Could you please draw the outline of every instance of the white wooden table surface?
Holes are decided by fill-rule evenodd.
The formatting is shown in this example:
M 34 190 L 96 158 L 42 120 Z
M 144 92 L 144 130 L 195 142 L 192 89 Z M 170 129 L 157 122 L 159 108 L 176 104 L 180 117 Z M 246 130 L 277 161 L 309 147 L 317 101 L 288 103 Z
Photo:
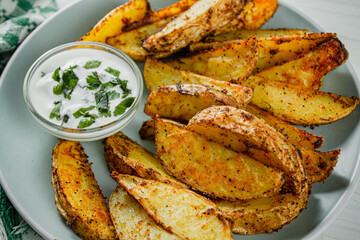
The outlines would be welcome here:
M 339 38 L 345 45 L 350 54 L 349 58 L 358 76 L 360 76 L 360 0 L 283 0 L 285 1 L 296 9 L 300 10 L 304 14 L 312 19 L 328 32 L 332 32 L 337 33 Z M 317 240 L 341 240 L 345 239 L 354 240 L 360 239 L 360 184 L 358 184 L 355 192 L 340 214 L 326 229 Z M 60 9 L 73 2 L 72 0 L 56 0 Z M 41 238 L 30 233 L 25 236 L 23 240 L 40 240 Z

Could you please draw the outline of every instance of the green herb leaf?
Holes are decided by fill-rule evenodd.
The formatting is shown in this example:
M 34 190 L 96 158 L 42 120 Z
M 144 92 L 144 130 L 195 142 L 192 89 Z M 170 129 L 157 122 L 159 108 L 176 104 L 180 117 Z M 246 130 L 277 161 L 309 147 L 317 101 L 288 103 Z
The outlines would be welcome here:
M 130 107 L 134 101 L 135 99 L 135 97 L 130 97 L 125 99 L 116 106 L 114 112 L 114 116 L 117 116 L 122 114 L 125 113 L 126 109 Z
M 97 108 L 101 114 L 104 114 L 104 116 L 108 115 L 109 109 L 109 101 L 108 96 L 106 92 L 102 87 L 98 92 L 95 93 L 95 97 L 96 105 Z
M 49 118 L 51 119 L 56 118 L 57 120 L 61 120 L 60 111 L 60 107 L 61 109 L 62 103 L 60 101 L 56 101 L 55 103 L 54 101 L 54 105 L 55 105 L 50 114 Z
M 109 101 L 116 99 L 120 97 L 120 93 L 115 90 L 108 92 L 107 93 Z
M 130 93 L 131 95 L 131 89 L 129 89 L 125 88 L 127 89 L 123 89 L 123 93 L 122 98 L 124 98 L 128 96 Z
M 96 107 L 94 106 L 90 106 L 86 108 L 81 108 L 77 110 L 77 111 L 73 113 L 73 116 L 76 118 L 78 118 L 82 116 L 88 116 L 89 111 L 93 110 Z
M 46 73 L 42 71 L 40 76 L 43 77 L 47 74 Z
M 52 77 L 55 81 L 60 82 L 60 77 L 59 72 L 61 69 L 59 66 L 54 72 L 52 76 Z
M 88 89 L 93 90 L 99 88 L 101 86 L 101 82 L 98 76 L 98 73 L 96 72 L 92 72 L 92 75 L 88 75 L 86 78 L 87 83 L 89 84 Z
M 99 67 L 101 65 L 101 61 L 95 60 L 89 60 L 91 61 L 87 61 L 83 67 L 86 69 L 91 69 Z
M 131 95 L 131 89 L 128 89 L 127 86 L 128 80 L 122 80 L 119 78 L 117 78 L 113 80 L 110 82 L 114 84 L 121 86 L 119 87 L 123 90 L 123 94 L 122 98 L 126 98 L 130 93 Z
M 117 70 L 110 67 L 108 67 L 104 70 L 107 72 L 112 75 L 116 77 L 119 77 L 120 75 L 120 71 Z
M 63 75 L 62 73 L 63 87 L 63 91 L 65 98 L 69 99 L 71 98 L 70 95 L 74 89 L 77 84 L 78 80 L 79 80 L 73 70 L 73 69 L 78 66 L 73 66 L 68 69 L 64 70 Z
M 70 118 L 70 116 L 66 114 L 63 116 L 63 123 L 67 123 L 69 118 Z
M 63 83 L 59 83 L 54 87 L 53 88 L 53 92 L 55 95 L 59 95 L 63 93 Z
M 103 83 L 101 87 L 103 88 L 101 89 L 107 90 L 116 86 L 117 85 L 112 82 L 105 82 L 107 83 Z
M 95 119 L 91 118 L 89 119 L 84 119 L 80 120 L 79 124 L 78 124 L 77 128 L 81 129 L 91 126 L 94 122 L 95 124 Z

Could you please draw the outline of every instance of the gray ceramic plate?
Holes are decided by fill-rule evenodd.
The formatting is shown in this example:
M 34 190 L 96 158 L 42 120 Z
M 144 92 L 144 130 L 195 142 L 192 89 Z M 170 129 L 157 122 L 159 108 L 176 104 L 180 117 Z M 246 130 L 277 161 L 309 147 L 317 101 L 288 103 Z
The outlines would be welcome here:
M 123 2 L 118 0 L 83 0 L 75 3 L 59 12 L 44 23 L 26 39 L 13 56 L 2 75 L 0 83 L 0 180 L 11 201 L 27 222 L 42 236 L 46 239 L 78 239 L 57 212 L 54 202 L 54 193 L 51 183 L 51 150 L 58 140 L 41 129 L 32 117 L 26 108 L 22 93 L 22 86 L 25 73 L 36 58 L 49 49 L 58 45 L 76 40 L 89 31 L 93 25 L 110 10 Z M 334 172 L 325 183 L 314 184 L 308 207 L 298 218 L 277 233 L 252 236 L 235 236 L 235 239 L 303 239 L 314 238 L 336 217 L 351 195 L 359 178 L 359 142 L 360 130 L 359 108 L 346 118 L 330 125 L 315 128 L 314 133 L 325 136 L 326 140 L 323 151 L 341 148 L 342 150 L 338 164 Z M 350 64 L 347 63 L 326 76 L 323 90 L 347 96 L 359 96 L 359 82 Z M 101 141 L 82 144 L 92 163 L 95 175 L 104 193 L 108 197 L 116 185 L 109 175 L 103 155 L 103 146 Z M 319 31 L 318 27 L 307 18 L 291 9 L 282 3 L 275 15 L 263 28 L 285 27 L 292 28 L 306 28 Z M 139 111 L 132 122 L 126 128 L 124 133 L 148 148 L 154 150 L 153 144 L 148 142 L 141 142 L 138 136 L 138 131 L 143 120 L 148 118 L 142 111 L 147 91 Z M 153 9 L 163 7 L 164 1 L 155 1 L 151 1 Z M 169 4 L 176 1 L 167 1 Z

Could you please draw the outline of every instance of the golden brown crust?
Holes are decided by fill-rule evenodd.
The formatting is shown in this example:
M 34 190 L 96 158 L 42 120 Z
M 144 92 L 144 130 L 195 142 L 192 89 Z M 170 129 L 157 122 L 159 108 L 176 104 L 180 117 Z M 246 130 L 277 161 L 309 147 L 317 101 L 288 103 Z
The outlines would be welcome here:
M 186 123 L 199 111 L 214 105 L 226 105 L 238 107 L 243 107 L 243 105 L 239 103 L 232 97 L 220 92 L 201 85 L 193 84 L 178 84 L 174 85 L 169 85 L 158 88 L 154 91 L 151 92 L 146 102 L 144 112 L 148 115 L 152 117 L 158 116 L 162 118 L 170 119 Z
M 105 43 L 107 38 L 113 36 L 117 35 L 123 32 L 127 25 L 140 20 L 144 18 L 151 11 L 150 6 L 147 0 L 132 0 L 127 3 L 116 8 L 111 11 L 98 22 L 86 35 L 82 37 L 79 41 L 91 41 Z
M 122 175 L 114 172 L 111 176 L 133 196 L 144 208 L 148 214 L 152 216 L 155 221 L 169 231 L 179 236 L 184 239 L 232 239 L 231 231 L 227 221 L 225 219 L 214 203 L 204 197 L 199 195 L 192 191 L 185 189 L 181 189 L 155 181 L 142 179 L 137 177 L 126 175 Z
M 107 207 L 106 201 L 99 187 L 91 170 L 91 164 L 89 163 L 80 143 L 76 142 L 62 140 L 57 144 L 53 150 L 52 171 L 52 182 L 55 192 L 55 202 L 61 215 L 66 219 L 66 224 L 71 226 L 75 233 L 84 239 L 118 239 L 113 225 L 111 220 L 109 211 Z
M 167 61 L 166 63 L 176 68 L 184 69 L 195 73 L 219 80 L 234 83 L 240 83 L 251 75 L 256 66 L 258 55 L 257 39 L 254 37 L 251 38 L 220 47 L 215 49 L 211 49 L 207 51 L 198 53 L 187 57 L 178 58 L 174 60 Z
M 229 222 L 234 233 L 250 235 L 248 234 L 271 233 L 281 228 L 285 225 L 288 224 L 300 214 L 300 212 L 306 208 L 311 189 L 311 184 L 306 183 L 298 196 L 291 193 L 279 194 L 271 197 L 245 202 L 235 202 L 215 201 L 215 202 Z
M 154 54 L 162 53 L 172 53 L 178 51 L 193 42 L 197 42 L 212 31 L 225 25 L 235 18 L 242 8 L 244 4 L 244 0 L 203 0 L 197 2 L 186 11 L 182 13 L 175 19 L 168 24 L 159 32 L 147 38 L 142 45 L 145 49 Z
M 261 77 L 250 77 L 243 85 L 253 88 L 253 96 L 251 100 L 251 103 L 279 118 L 284 121 L 298 125 L 309 126 L 327 124 L 343 118 L 350 114 L 356 107 L 359 103 L 359 99 L 355 96 L 351 97 L 346 97 L 331 93 L 319 91 L 315 91 L 298 87 L 281 82 L 272 81 Z
M 322 86 L 322 82 L 323 76 L 327 74 L 330 71 L 336 68 L 345 62 L 348 57 L 348 53 L 341 42 L 335 38 L 331 38 L 331 39 L 321 44 L 308 53 L 304 54 L 298 58 L 287 62 L 283 64 L 262 70 L 256 75 L 275 81 L 285 82 L 290 85 L 294 85 L 299 87 L 317 90 Z
M 105 158 L 107 162 L 110 172 L 116 171 L 117 172 L 137 176 L 148 179 L 156 180 L 165 183 L 181 188 L 188 188 L 186 185 L 178 181 L 167 174 L 153 154 L 141 146 L 136 142 L 132 140 L 122 133 L 119 132 L 107 138 L 105 142 Z
M 248 152 L 251 156 L 260 161 L 271 166 L 281 169 L 285 174 L 287 178 L 287 182 L 291 182 L 293 192 L 299 194 L 305 180 L 305 176 L 303 167 L 301 163 L 301 159 L 296 148 L 282 135 L 266 123 L 266 122 L 243 110 L 228 106 L 213 106 L 198 113 L 190 120 L 187 128 L 200 134 L 218 143 L 240 152 Z
M 147 58 L 144 68 L 144 76 L 146 85 L 149 91 L 154 91 L 158 87 L 165 85 L 174 85 L 178 83 L 183 84 L 196 84 L 203 85 L 214 90 L 219 91 L 228 95 L 235 98 L 237 102 L 241 104 L 245 104 L 249 102 L 251 98 L 252 94 L 252 90 L 250 88 L 218 80 L 194 73 L 190 71 L 177 68 L 170 65 L 164 62 L 157 60 L 153 58 Z
M 210 141 L 199 135 L 175 124 L 170 121 L 165 121 L 161 119 L 156 119 L 155 130 L 157 153 L 159 160 L 166 170 L 179 180 L 185 183 L 189 186 L 206 195 L 216 198 L 220 198 L 231 201 L 252 199 L 259 198 L 276 194 L 280 189 L 284 182 L 284 176 L 282 172 L 261 163 L 243 154 L 237 153 L 228 149 L 221 145 Z

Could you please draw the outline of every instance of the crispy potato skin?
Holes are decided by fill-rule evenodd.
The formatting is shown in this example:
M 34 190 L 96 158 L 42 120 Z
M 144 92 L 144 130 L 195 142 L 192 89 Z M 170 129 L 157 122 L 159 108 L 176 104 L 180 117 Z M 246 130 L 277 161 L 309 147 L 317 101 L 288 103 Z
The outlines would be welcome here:
M 253 96 L 251 100 L 251 103 L 277 117 L 282 120 L 293 124 L 307 126 L 326 124 L 336 121 L 345 117 L 353 111 L 359 103 L 359 99 L 355 96 L 351 97 L 344 97 L 336 94 L 319 91 L 315 91 L 294 86 L 281 82 L 272 81 L 265 78 L 257 77 L 250 77 L 243 85 L 253 88 Z
M 168 17 L 170 18 L 160 20 L 150 24 L 146 25 L 118 35 L 111 37 L 107 38 L 106 43 L 117 48 L 130 56 L 133 60 L 138 61 L 144 61 L 149 54 L 149 52 L 144 49 L 141 45 L 143 39 L 145 39 L 158 31 L 163 27 L 169 22 L 171 21 L 172 17 Z
M 142 19 L 138 21 L 128 24 L 123 28 L 124 32 L 130 31 L 159 21 L 167 18 L 176 16 L 177 15 L 191 7 L 192 5 L 198 1 L 199 0 L 181 0 L 167 7 L 161 9 L 157 11 L 149 11 L 147 15 Z
M 109 207 L 112 220 L 113 221 L 118 234 L 121 239 L 129 239 L 133 240 L 142 239 L 148 239 L 165 240 L 170 239 L 172 240 L 181 238 L 171 233 L 166 230 L 161 226 L 154 221 L 147 213 L 141 205 L 121 186 L 117 186 L 114 190 L 110 197 L 109 202 Z
M 170 119 L 185 123 L 199 111 L 214 105 L 228 105 L 238 107 L 243 107 L 233 98 L 221 92 L 216 91 L 201 85 L 189 84 L 177 84 L 175 85 L 170 85 L 161 87 L 150 93 L 146 103 L 144 112 L 150 116 Z
M 273 30 L 256 30 L 252 31 L 248 30 L 243 34 L 243 30 L 227 33 L 225 36 L 221 35 L 209 38 L 204 42 L 195 43 L 190 45 L 190 51 L 193 52 L 202 51 L 214 48 L 219 48 L 226 45 L 242 41 L 243 37 L 251 36 L 251 32 L 257 36 L 258 56 L 254 73 L 264 70 L 274 66 L 281 65 L 289 61 L 299 58 L 313 50 L 321 44 L 326 42 L 333 38 L 336 39 L 336 34 L 328 33 L 314 33 L 292 29 L 293 33 L 289 35 L 281 35 L 286 33 L 291 30 L 277 29 Z M 316 53 L 310 54 L 306 57 L 311 57 L 322 56 L 321 60 L 325 61 L 326 57 L 331 56 L 337 56 L 338 59 L 346 57 L 342 52 L 346 50 L 342 48 L 338 49 L 339 45 L 331 43 L 318 49 Z M 344 61 L 333 62 L 329 69 L 337 64 Z M 316 71 L 318 77 L 321 71 Z M 324 66 L 322 71 L 326 73 Z M 294 66 L 299 68 L 302 65 Z M 326 48 L 330 49 L 326 53 Z M 309 68 L 304 68 L 303 71 L 307 69 Z M 309 65 L 311 63 L 305 63 Z
M 248 0 L 244 6 L 240 14 L 233 20 L 229 23 L 224 26 L 224 27 L 216 29 L 213 33 L 214 36 L 219 35 L 228 32 L 230 32 L 241 29 L 258 29 L 270 19 L 276 11 L 278 6 L 277 0 Z
M 284 176 L 282 172 L 261 163 L 243 154 L 237 153 L 228 149 L 221 145 L 210 141 L 199 135 L 175 124 L 161 119 L 156 119 L 155 130 L 157 153 L 159 159 L 164 168 L 180 181 L 182 181 L 191 187 L 209 196 L 232 201 L 254 199 L 273 195 L 279 191 L 284 182 Z
M 255 116 L 264 120 L 265 121 L 279 132 L 285 136 L 290 142 L 298 146 L 305 147 L 311 149 L 317 149 L 323 146 L 324 141 L 324 137 L 314 135 L 289 124 L 289 123 L 285 122 L 263 110 L 251 104 L 247 105 L 246 110 Z
M 105 199 L 97 183 L 91 170 L 91 165 L 88 161 L 86 156 L 80 143 L 76 142 L 62 140 L 53 148 L 52 171 L 52 182 L 55 192 L 55 202 L 60 214 L 66 219 L 66 224 L 71 226 L 75 233 L 84 239 L 118 239 L 115 231 Z
M 132 0 L 127 3 L 116 8 L 110 12 L 94 26 L 92 30 L 80 39 L 79 41 L 91 41 L 103 43 L 106 43 L 106 38 L 117 35 L 123 32 L 125 27 L 130 24 L 139 21 L 145 17 L 150 11 L 150 6 L 147 0 Z
M 152 216 L 155 221 L 169 231 L 179 236 L 183 239 L 232 239 L 231 231 L 228 223 L 224 218 L 214 203 L 190 190 L 176 188 L 169 185 L 154 181 L 142 179 L 137 177 L 126 175 L 122 175 L 114 172 L 111 176 L 133 196 L 144 208 L 148 214 Z
M 159 32 L 149 37 L 142 45 L 145 49 L 154 54 L 167 52 L 170 54 L 177 51 L 193 42 L 197 42 L 212 31 L 225 25 L 235 18 L 242 8 L 244 4 L 244 0 L 200 0 L 190 7 L 187 11 L 183 12 L 175 19 L 168 24 Z
M 270 126 L 266 122 L 243 110 L 228 106 L 214 106 L 197 113 L 189 122 L 187 126 L 189 130 L 194 131 L 206 137 L 211 140 L 228 147 L 239 152 L 248 152 L 251 156 L 260 161 L 271 166 L 276 167 L 284 171 L 287 178 L 286 182 L 291 183 L 291 188 L 294 194 L 299 194 L 304 183 L 305 179 L 304 169 L 301 163 L 301 158 L 297 150 L 285 137 Z
M 296 59 L 287 62 L 283 64 L 262 70 L 256 75 L 275 81 L 284 82 L 291 85 L 317 90 L 322 86 L 322 80 L 324 75 L 344 63 L 348 57 L 348 53 L 341 42 L 335 38 L 331 38 L 331 39 L 321 44 L 311 51 Z
M 326 178 L 328 178 L 333 171 L 337 163 L 339 154 L 340 154 L 340 149 L 327 152 L 321 152 L 302 147 L 300 150 L 302 157 L 302 163 L 304 167 L 306 176 L 310 184 L 317 182 L 324 182 Z
M 223 213 L 224 215 L 230 223 L 233 232 L 235 233 L 248 235 L 252 234 L 267 233 L 271 233 L 281 228 L 285 225 L 288 224 L 300 214 L 300 212 L 306 208 L 311 189 L 311 185 L 307 183 L 298 195 L 295 195 L 291 193 L 280 193 L 271 197 L 254 200 L 246 202 L 238 202 L 214 201 Z
M 184 84 L 196 84 L 203 85 L 217 91 L 219 91 L 228 95 L 235 98 L 239 104 L 245 104 L 249 102 L 251 98 L 252 94 L 251 88 L 241 86 L 241 85 L 232 84 L 227 82 L 217 80 L 204 76 L 193 73 L 193 72 L 173 67 L 168 64 L 153 58 L 147 58 L 145 63 L 144 70 L 144 77 L 147 88 L 150 92 L 156 90 L 156 88 L 165 85 L 176 85 L 177 83 Z
M 176 68 L 184 69 L 199 74 L 219 80 L 234 83 L 239 83 L 251 75 L 256 66 L 258 56 L 257 52 L 258 50 L 256 37 L 253 37 L 248 39 L 237 42 L 204 52 L 197 53 L 188 57 L 184 57 L 173 60 L 167 61 L 168 64 Z
M 250 37 L 256 36 L 258 39 L 266 38 L 264 39 L 269 39 L 273 38 L 277 36 L 282 36 L 282 37 L 290 35 L 299 35 L 306 34 L 306 33 L 310 34 L 313 33 L 304 29 L 288 29 L 280 28 L 278 29 L 254 29 L 250 30 L 246 29 L 241 29 L 229 32 L 224 33 L 220 35 L 214 36 L 209 36 L 204 39 L 203 42 L 207 43 L 216 42 L 222 42 L 230 40 L 235 40 L 246 39 Z
M 119 132 L 107 138 L 105 142 L 105 149 L 104 153 L 108 166 L 110 172 L 116 171 L 120 173 L 133 175 L 148 179 L 156 180 L 165 183 L 181 188 L 188 188 L 186 185 L 180 182 L 168 175 L 153 154 L 141 146 L 136 142 L 132 140 L 122 133 Z

